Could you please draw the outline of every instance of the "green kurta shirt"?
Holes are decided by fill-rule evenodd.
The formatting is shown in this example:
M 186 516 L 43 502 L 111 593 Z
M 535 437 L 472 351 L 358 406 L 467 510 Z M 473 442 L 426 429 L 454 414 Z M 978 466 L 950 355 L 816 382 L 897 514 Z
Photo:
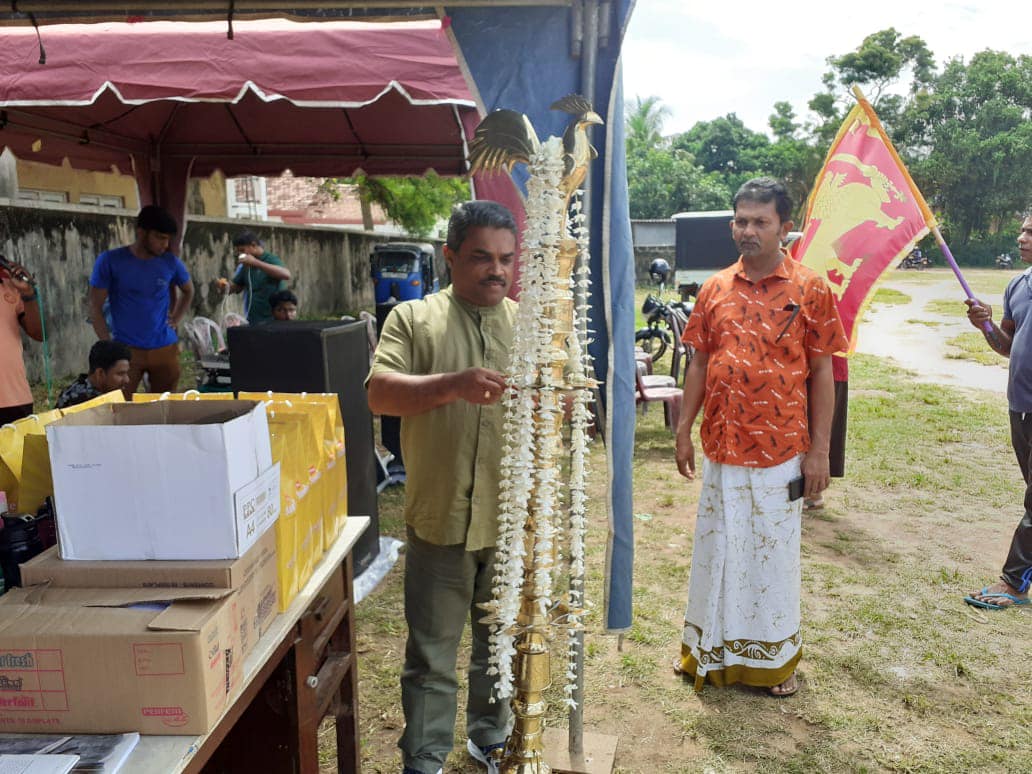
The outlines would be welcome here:
M 268 322 L 274 319 L 269 301 L 272 294 L 287 288 L 287 282 L 273 278 L 260 268 L 240 265 L 231 281 L 235 284 L 244 288 L 245 300 L 248 322 L 253 325 Z M 279 257 L 266 250 L 258 259 L 267 264 L 283 267 L 284 263 Z
M 420 539 L 436 545 L 464 545 L 469 552 L 496 545 L 497 519 L 504 413 L 501 402 L 485 407 L 459 400 L 422 414 L 401 419 L 401 446 L 406 468 L 406 521 Z M 495 307 L 476 307 L 455 297 L 450 288 L 420 300 L 400 303 L 385 322 L 370 374 L 387 373 L 422 375 L 455 372 L 476 366 L 503 372 L 508 369 L 517 305 L 508 297 Z

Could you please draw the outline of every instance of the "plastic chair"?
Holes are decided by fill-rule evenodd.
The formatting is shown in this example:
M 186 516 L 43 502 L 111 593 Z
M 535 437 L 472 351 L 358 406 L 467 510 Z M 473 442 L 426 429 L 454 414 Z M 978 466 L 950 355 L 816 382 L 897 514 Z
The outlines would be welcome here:
M 664 402 L 665 425 L 672 431 L 676 431 L 679 419 L 682 395 L 682 390 L 675 386 L 649 386 L 645 381 L 644 368 L 636 366 L 636 383 L 638 394 L 638 401 L 646 405 L 651 402 Z
M 676 380 L 673 376 L 654 374 L 648 373 L 643 362 L 637 360 L 636 365 L 640 376 L 647 388 L 655 388 L 676 387 Z
M 249 324 L 247 318 L 235 312 L 227 312 L 223 317 L 223 329 L 227 330 L 232 327 L 245 326 Z
M 192 319 L 187 325 L 188 336 L 194 347 L 195 353 L 198 359 L 212 356 L 226 349 L 226 345 L 222 330 L 217 323 L 209 318 L 199 316 Z
M 684 360 L 683 370 L 685 374 L 694 354 L 694 348 L 682 342 L 682 336 L 686 326 L 676 315 L 672 315 L 671 325 L 674 342 L 671 353 L 671 374 L 676 384 L 680 382 L 682 369 L 681 361 Z

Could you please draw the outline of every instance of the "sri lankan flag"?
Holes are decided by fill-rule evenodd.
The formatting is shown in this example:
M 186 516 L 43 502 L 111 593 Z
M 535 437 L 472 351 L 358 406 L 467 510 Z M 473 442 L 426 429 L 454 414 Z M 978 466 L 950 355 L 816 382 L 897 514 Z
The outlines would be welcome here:
M 872 107 L 854 86 L 858 102 L 847 116 L 828 153 L 808 201 L 802 236 L 793 252 L 798 260 L 825 278 L 835 294 L 840 317 L 850 344 L 850 353 L 855 349 L 857 324 L 874 294 L 876 283 L 887 270 L 894 268 L 935 225 L 935 219 L 888 138 Z

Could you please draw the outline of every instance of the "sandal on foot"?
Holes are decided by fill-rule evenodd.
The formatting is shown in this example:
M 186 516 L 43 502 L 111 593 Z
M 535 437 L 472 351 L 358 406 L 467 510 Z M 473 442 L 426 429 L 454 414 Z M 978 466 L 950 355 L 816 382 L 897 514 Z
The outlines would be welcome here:
M 799 689 L 799 683 L 798 678 L 794 672 L 784 682 L 778 685 L 768 688 L 768 692 L 772 697 L 779 698 L 787 698 L 797 693 Z
M 1027 597 L 1018 597 L 1005 592 L 990 592 L 988 587 L 984 587 L 980 593 L 980 596 L 992 598 L 1006 599 L 1012 602 L 1009 604 L 1001 605 L 982 599 L 978 599 L 972 596 L 965 596 L 964 601 L 970 605 L 979 608 L 993 610 L 1001 610 L 1030 604 L 1030 599 Z

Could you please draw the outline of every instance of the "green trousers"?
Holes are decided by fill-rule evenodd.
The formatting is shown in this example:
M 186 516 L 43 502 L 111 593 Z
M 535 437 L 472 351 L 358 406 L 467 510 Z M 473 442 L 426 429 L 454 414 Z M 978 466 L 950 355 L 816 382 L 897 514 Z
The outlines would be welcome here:
M 489 701 L 497 679 L 487 674 L 489 650 L 489 627 L 478 622 L 487 613 L 476 606 L 491 599 L 495 548 L 469 552 L 463 545 L 439 546 L 422 541 L 409 528 L 405 562 L 404 600 L 408 636 L 401 685 L 406 727 L 399 741 L 405 766 L 429 774 L 435 774 L 442 767 L 453 746 L 457 701 L 457 654 L 467 617 L 472 625 L 472 645 L 468 677 L 466 724 L 467 735 L 479 747 L 506 741 L 511 717 L 508 700 Z

